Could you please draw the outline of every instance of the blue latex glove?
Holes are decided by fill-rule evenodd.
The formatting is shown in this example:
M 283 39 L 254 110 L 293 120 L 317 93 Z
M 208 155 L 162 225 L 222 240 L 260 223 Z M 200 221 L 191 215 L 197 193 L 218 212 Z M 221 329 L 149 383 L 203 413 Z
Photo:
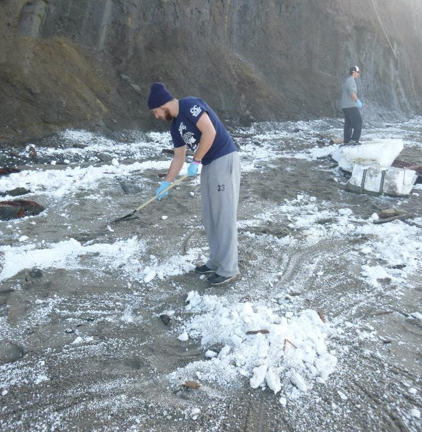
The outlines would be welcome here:
M 163 180 L 159 188 L 156 190 L 155 195 L 159 201 L 163 198 L 168 195 L 168 192 L 166 192 L 160 195 L 160 193 L 171 185 L 171 183 Z
M 361 101 L 358 99 L 357 99 L 356 103 L 358 108 L 361 109 L 362 109 L 363 105 Z
M 196 175 L 198 172 L 198 168 L 200 164 L 201 163 L 194 160 L 192 160 L 192 161 L 188 168 L 188 175 L 192 177 Z

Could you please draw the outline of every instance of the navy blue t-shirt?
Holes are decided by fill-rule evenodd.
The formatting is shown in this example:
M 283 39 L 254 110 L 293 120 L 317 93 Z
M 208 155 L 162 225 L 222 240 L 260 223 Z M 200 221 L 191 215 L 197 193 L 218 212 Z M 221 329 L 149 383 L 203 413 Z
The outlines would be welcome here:
M 171 130 L 171 134 L 175 148 L 181 147 L 186 145 L 195 152 L 199 144 L 202 133 L 196 126 L 197 122 L 204 112 L 207 113 L 216 131 L 216 135 L 212 145 L 202 160 L 202 164 L 206 165 L 210 163 L 214 160 L 233 152 L 237 151 L 232 138 L 218 117 L 205 101 L 199 98 L 193 97 L 187 97 L 179 100 L 179 115 L 172 121 Z

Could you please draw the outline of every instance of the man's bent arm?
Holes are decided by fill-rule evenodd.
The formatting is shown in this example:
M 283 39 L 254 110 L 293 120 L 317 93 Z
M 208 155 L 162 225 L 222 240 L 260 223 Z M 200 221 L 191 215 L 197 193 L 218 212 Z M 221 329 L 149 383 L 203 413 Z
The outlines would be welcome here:
M 357 102 L 358 98 L 356 94 L 354 92 L 350 92 L 350 95 L 355 102 Z
M 207 113 L 204 113 L 198 121 L 196 125 L 201 132 L 202 133 L 199 145 L 194 155 L 194 159 L 197 161 L 201 161 L 208 151 L 212 145 L 214 141 L 216 135 L 216 131 Z

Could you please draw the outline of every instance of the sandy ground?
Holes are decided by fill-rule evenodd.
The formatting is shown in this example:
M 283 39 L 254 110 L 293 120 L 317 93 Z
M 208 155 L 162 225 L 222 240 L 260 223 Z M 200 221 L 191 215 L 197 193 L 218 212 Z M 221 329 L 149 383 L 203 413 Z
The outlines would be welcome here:
M 67 263 L 42 269 L 41 273 L 26 267 L 0 282 L 1 355 L 0 378 L 0 426 L 3 431 L 79 430 L 120 431 L 414 431 L 421 430 L 421 419 L 411 413 L 422 409 L 421 371 L 422 322 L 410 314 L 421 309 L 422 295 L 420 249 L 414 251 L 416 263 L 413 269 L 393 269 L 398 279 L 378 279 L 375 286 L 362 276 L 362 265 L 370 261 L 371 266 L 388 265 L 377 256 L 363 256 L 360 249 L 371 242 L 371 235 L 362 232 L 373 212 L 399 206 L 416 216 L 409 222 L 392 222 L 413 229 L 416 242 L 422 233 L 421 189 L 405 198 L 367 196 L 344 192 L 345 176 L 326 154 L 328 140 L 339 135 L 340 121 L 305 124 L 262 125 L 234 133 L 241 152 L 243 167 L 239 216 L 239 247 L 242 275 L 228 287 L 213 288 L 191 271 L 180 271 L 145 282 L 145 271 L 137 276 L 133 256 L 115 256 L 118 267 L 100 260 L 93 248 L 79 254 L 77 266 Z M 186 295 L 191 291 L 225 297 L 235 304 L 250 295 L 252 303 L 274 304 L 284 313 L 311 309 L 321 311 L 338 331 L 329 343 L 338 358 L 337 368 L 324 385 L 319 385 L 283 406 L 270 389 L 251 390 L 247 377 L 230 382 L 202 380 L 200 389 L 185 389 L 181 384 L 190 377 L 181 373 L 179 380 L 169 378 L 171 373 L 205 357 L 199 340 L 180 341 L 177 337 L 191 314 L 185 310 Z M 143 246 L 138 271 L 173 258 L 192 264 L 206 259 L 207 245 L 200 218 L 200 199 L 198 179 L 185 181 L 162 202 L 149 205 L 135 220 L 110 225 L 114 218 L 125 215 L 151 197 L 171 157 L 160 150 L 169 147 L 167 139 L 157 135 L 139 156 L 113 145 L 108 151 L 109 158 L 118 157 L 121 165 L 129 165 L 138 160 L 165 162 L 156 169 L 139 170 L 120 178 L 103 174 L 96 189 L 80 188 L 62 196 L 49 192 L 48 181 L 44 192 L 28 196 L 48 208 L 44 215 L 11 222 L 0 222 L 0 246 L 17 247 L 19 238 L 27 235 L 30 245 L 51 244 L 73 240 L 86 247 L 127 241 L 137 235 Z M 57 153 L 43 153 L 38 143 L 39 161 L 28 165 L 30 170 L 53 171 L 79 166 L 105 166 L 104 154 L 88 154 L 89 148 L 73 153 L 70 139 L 55 137 L 44 143 L 57 148 Z M 422 161 L 422 123 L 408 125 L 366 130 L 366 137 L 403 137 L 408 144 L 402 159 Z M 347 221 L 356 228 L 343 235 L 338 229 L 340 209 L 351 209 L 354 216 Z M 158 315 L 172 311 L 170 326 L 164 325 Z M 292 208 L 289 212 L 278 210 L 284 203 Z M 389 235 L 387 224 L 378 226 Z M 5 263 L 0 254 L 0 271 Z M 5 151 L 3 161 L 10 162 Z

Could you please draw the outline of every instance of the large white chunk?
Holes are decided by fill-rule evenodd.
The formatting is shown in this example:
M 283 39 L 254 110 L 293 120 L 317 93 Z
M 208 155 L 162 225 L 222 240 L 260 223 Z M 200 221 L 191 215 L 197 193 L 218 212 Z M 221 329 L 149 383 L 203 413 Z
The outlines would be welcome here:
M 264 382 L 266 375 L 267 370 L 267 366 L 268 365 L 264 364 L 262 365 L 254 368 L 253 371 L 253 375 L 250 381 L 251 388 L 255 389 L 259 387 Z
M 346 186 L 346 190 L 362 193 L 384 194 L 388 195 L 399 196 L 408 195 L 411 191 L 417 178 L 416 172 L 412 170 L 401 168 L 391 167 L 387 169 L 376 166 L 370 166 L 370 167 L 358 164 L 355 164 L 353 168 L 352 175 Z
M 276 394 L 281 390 L 281 385 L 279 373 L 275 367 L 270 367 L 266 373 L 266 382 L 269 388 L 274 391 L 275 395 Z
M 391 166 L 404 147 L 402 139 L 378 139 L 367 144 L 363 144 L 356 146 L 350 146 L 342 147 L 332 153 L 331 156 L 339 165 L 344 171 L 352 172 L 354 164 L 366 165 L 367 166 L 372 165 L 387 168 Z
M 307 392 L 308 388 L 305 382 L 305 381 L 301 375 L 294 371 L 292 371 L 290 378 L 291 381 L 293 385 L 295 385 L 299 390 L 303 392 Z

